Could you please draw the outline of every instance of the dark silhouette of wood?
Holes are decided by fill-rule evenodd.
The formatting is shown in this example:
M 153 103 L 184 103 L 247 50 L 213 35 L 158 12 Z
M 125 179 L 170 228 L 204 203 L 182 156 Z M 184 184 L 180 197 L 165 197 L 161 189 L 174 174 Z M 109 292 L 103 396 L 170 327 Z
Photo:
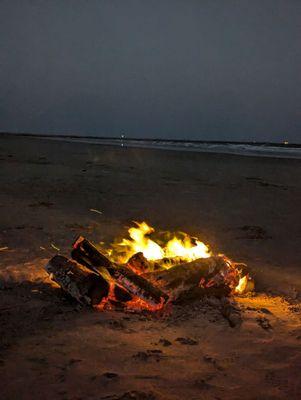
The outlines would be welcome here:
M 171 268 L 155 272 L 147 273 L 143 275 L 146 279 L 151 281 L 155 285 L 159 287 L 169 295 L 171 300 L 176 301 L 189 301 L 206 295 L 225 296 L 230 294 L 232 290 L 236 287 L 239 281 L 239 276 L 236 268 L 232 265 L 223 257 L 210 257 L 198 259 L 188 263 L 179 264 Z
M 96 305 L 100 303 L 102 299 L 108 296 L 110 284 L 105 278 L 93 272 L 84 266 L 79 264 L 76 262 L 60 255 L 55 255 L 48 263 L 45 267 L 46 270 L 49 274 L 52 280 L 56 282 L 62 289 L 79 302 L 91 305 Z
M 83 237 L 81 235 L 74 243 L 72 252 L 71 254 L 73 258 L 95 272 L 102 274 L 105 269 L 116 282 L 134 296 L 136 296 L 153 307 L 157 307 L 164 304 L 168 300 L 168 296 L 163 291 L 156 287 L 150 282 L 141 276 L 138 275 L 126 266 L 117 264 L 112 262 L 99 251 L 93 244 Z

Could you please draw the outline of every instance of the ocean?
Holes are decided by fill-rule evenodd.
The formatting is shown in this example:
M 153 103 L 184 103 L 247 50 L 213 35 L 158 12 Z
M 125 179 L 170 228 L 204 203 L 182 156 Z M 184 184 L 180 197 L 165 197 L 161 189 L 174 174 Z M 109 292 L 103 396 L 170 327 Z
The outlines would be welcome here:
M 301 144 L 280 143 L 254 142 L 232 142 L 210 141 L 197 141 L 150 139 L 109 138 L 85 136 L 42 135 L 22 134 L 22 136 L 28 136 L 40 139 L 46 139 L 94 144 L 99 145 L 107 145 L 123 147 L 129 147 L 146 148 L 170 150 L 183 151 L 204 152 L 242 155 L 247 156 L 276 157 L 279 158 L 290 158 L 301 159 Z

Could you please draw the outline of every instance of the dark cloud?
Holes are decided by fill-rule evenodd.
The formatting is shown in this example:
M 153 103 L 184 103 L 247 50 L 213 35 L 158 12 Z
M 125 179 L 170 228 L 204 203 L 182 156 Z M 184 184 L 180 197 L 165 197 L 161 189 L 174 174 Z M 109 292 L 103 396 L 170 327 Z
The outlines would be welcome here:
M 150 137 L 195 139 L 292 141 L 301 142 L 301 45 L 301 2 L 297 0 L 231 0 L 227 1 L 159 0 L 50 0 L 2 0 L 0 4 L 0 72 L 1 76 L 0 131 L 71 133 L 105 136 L 118 136 L 123 132 L 132 137 Z

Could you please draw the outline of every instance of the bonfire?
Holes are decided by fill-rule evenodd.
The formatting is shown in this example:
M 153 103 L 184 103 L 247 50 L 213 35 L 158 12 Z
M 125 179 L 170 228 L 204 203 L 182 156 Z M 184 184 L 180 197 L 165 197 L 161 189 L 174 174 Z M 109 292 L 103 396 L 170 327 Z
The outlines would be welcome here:
M 168 232 L 161 232 L 155 236 L 155 230 L 145 222 L 137 223 L 127 231 L 129 236 L 106 247 L 92 243 L 81 235 L 75 240 L 71 253 L 71 259 L 58 255 L 54 256 L 46 265 L 46 269 L 50 276 L 65 291 L 79 302 L 88 304 L 100 310 L 120 306 L 129 309 L 143 309 L 151 311 L 158 311 L 172 303 L 179 303 L 188 299 L 193 300 L 206 296 L 225 296 L 238 295 L 253 290 L 254 284 L 245 264 L 234 262 L 222 254 L 213 254 L 209 247 L 198 239 L 185 233 L 172 234 Z

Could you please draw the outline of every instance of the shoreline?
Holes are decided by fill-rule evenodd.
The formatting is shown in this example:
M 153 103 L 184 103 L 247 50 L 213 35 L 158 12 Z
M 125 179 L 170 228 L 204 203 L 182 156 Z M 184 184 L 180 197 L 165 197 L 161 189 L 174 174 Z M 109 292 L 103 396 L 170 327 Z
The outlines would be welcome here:
M 262 157 L 292 159 L 301 159 L 301 144 L 293 144 L 271 143 L 227 142 L 209 141 L 175 140 L 153 139 L 147 139 L 105 138 L 66 135 L 44 135 L 5 133 L 0 134 L 8 137 L 12 136 L 44 140 L 60 141 L 70 143 L 82 143 L 86 144 L 111 146 L 128 148 L 153 149 L 169 151 L 197 152 L 201 153 L 218 154 L 225 154 L 250 157 Z

